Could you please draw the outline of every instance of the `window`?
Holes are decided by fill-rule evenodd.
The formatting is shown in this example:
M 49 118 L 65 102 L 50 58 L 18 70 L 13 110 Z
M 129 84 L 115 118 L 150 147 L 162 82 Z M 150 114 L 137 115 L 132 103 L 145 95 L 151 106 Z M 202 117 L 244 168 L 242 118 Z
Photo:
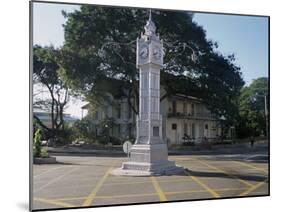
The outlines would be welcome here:
M 187 123 L 184 123 L 184 134 L 187 134 L 188 128 Z
M 106 117 L 110 117 L 109 116 L 110 111 L 109 106 L 105 106 L 104 112 Z
M 129 120 L 132 116 L 132 110 L 130 106 L 128 106 L 128 118 Z
M 118 136 L 121 136 L 121 124 L 119 124 L 118 127 Z
M 194 115 L 195 109 L 194 104 L 191 104 L 191 115 Z
M 177 128 L 177 124 L 173 123 L 172 126 L 172 130 L 176 130 Z
M 120 103 L 117 107 L 117 118 L 121 118 L 121 106 Z
M 153 127 L 153 136 L 155 137 L 159 137 L 159 127 Z
M 192 130 L 191 134 L 192 138 L 195 138 L 195 125 L 196 124 L 192 123 Z
M 176 108 L 177 107 L 176 102 L 174 99 L 172 102 L 172 113 L 175 114 L 176 114 L 177 111 Z
M 187 105 L 185 101 L 183 104 L 183 112 L 186 116 L 187 112 Z
M 208 128 L 208 124 L 206 124 L 205 127 L 206 131 Z
M 95 114 L 95 119 L 98 120 L 98 111 L 96 111 Z

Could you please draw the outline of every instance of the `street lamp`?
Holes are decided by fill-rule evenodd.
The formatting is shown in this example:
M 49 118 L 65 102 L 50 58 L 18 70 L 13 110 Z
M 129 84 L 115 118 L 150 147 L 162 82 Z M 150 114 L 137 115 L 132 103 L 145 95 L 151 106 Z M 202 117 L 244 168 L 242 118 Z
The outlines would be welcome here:
M 267 100 L 267 95 L 266 93 L 262 94 L 257 94 L 256 92 L 256 97 L 263 97 L 264 99 L 264 112 L 266 128 L 266 136 L 268 140 L 269 137 L 268 132 L 269 134 L 268 125 L 268 115 Z

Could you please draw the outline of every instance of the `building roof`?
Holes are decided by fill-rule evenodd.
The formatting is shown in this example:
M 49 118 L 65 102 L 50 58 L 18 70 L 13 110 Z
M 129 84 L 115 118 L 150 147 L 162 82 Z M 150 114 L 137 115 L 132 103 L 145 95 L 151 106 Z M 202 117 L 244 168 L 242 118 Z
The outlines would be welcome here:
M 90 105 L 90 103 L 87 103 L 80 108 L 82 109 L 88 109 Z
M 37 108 L 33 108 L 33 113 L 38 116 L 38 118 L 42 120 L 43 119 L 49 119 L 51 117 L 51 113 L 42 109 L 35 107 Z M 69 121 L 75 121 L 79 119 L 70 115 L 72 114 L 70 114 L 64 113 L 63 116 L 64 116 L 64 120 L 68 122 Z
M 201 101 L 203 100 L 197 97 L 184 94 L 178 93 L 175 94 L 171 96 L 181 98 L 186 99 L 187 99 L 199 102 L 203 102 Z

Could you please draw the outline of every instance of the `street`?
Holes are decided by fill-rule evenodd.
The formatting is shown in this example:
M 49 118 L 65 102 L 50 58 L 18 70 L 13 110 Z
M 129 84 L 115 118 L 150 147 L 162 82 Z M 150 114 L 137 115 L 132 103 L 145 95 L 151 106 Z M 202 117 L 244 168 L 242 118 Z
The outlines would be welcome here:
M 50 165 L 33 165 L 34 172 L 33 185 L 33 209 L 56 208 L 91 206 L 96 206 L 137 203 L 158 202 L 181 200 L 192 200 L 216 198 L 231 197 L 268 195 L 268 164 L 265 155 L 237 155 L 191 155 L 170 156 L 168 160 L 175 160 L 178 166 L 184 166 L 186 170 L 185 174 L 169 176 L 137 177 L 130 177 L 114 176 L 110 175 L 110 171 L 115 168 L 120 167 L 122 162 L 126 160 L 126 157 L 78 156 L 56 156 L 59 163 Z

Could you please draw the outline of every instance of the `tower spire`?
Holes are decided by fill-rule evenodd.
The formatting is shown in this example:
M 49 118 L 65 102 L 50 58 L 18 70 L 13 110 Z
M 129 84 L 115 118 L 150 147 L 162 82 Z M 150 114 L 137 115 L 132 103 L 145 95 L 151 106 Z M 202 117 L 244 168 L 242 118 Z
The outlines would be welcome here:
M 149 15 L 149 21 L 152 21 L 152 12 L 150 8 Z
M 148 19 L 146 24 L 144 28 L 145 30 L 145 35 L 151 36 L 155 35 L 156 31 L 156 27 L 153 21 L 152 20 L 152 12 L 150 8 L 149 15 L 149 19 Z

